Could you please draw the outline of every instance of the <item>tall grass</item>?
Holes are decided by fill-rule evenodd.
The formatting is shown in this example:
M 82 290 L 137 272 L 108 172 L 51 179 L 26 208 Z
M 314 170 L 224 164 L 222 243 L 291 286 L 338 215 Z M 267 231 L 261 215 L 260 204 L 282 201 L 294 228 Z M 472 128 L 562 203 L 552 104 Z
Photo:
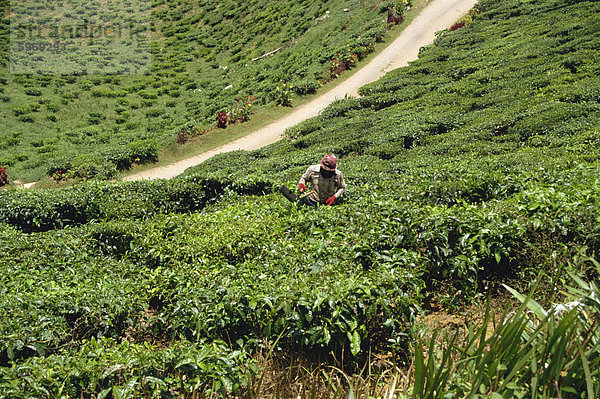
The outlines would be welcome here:
M 532 298 L 532 294 L 525 296 L 506 285 L 507 290 L 523 303 L 515 312 L 504 312 L 500 319 L 496 319 L 488 307 L 481 325 L 469 328 L 465 337 L 461 337 L 459 332 L 441 339 L 435 335 L 428 340 L 417 345 L 414 361 L 414 384 L 408 392 L 412 398 L 476 398 L 480 397 L 503 398 L 597 398 L 600 393 L 599 367 L 600 363 L 600 333 L 597 328 L 600 318 L 600 291 L 595 282 L 586 280 L 571 273 L 572 285 L 567 287 L 566 303 L 552 306 L 546 309 Z M 592 259 L 596 272 L 600 274 L 600 264 Z

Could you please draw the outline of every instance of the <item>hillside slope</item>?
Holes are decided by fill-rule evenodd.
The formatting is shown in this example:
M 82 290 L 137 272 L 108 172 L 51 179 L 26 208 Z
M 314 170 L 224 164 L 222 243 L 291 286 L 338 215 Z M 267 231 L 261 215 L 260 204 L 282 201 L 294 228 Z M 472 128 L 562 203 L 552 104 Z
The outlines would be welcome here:
M 176 180 L 143 182 L 93 183 L 56 191 L 0 192 L 3 255 L 0 261 L 0 387 L 7 396 L 96 396 L 184 396 L 255 392 L 256 360 L 265 352 L 289 363 L 296 353 L 354 373 L 375 356 L 409 366 L 414 354 L 416 316 L 436 304 L 452 311 L 501 290 L 504 281 L 526 291 L 537 275 L 542 277 L 546 302 L 561 300 L 560 284 L 570 270 L 598 279 L 587 258 L 600 251 L 600 52 L 600 3 L 591 1 L 539 0 L 481 1 L 465 23 L 440 34 L 433 45 L 423 48 L 418 60 L 361 89 L 362 98 L 337 100 L 320 115 L 287 131 L 287 139 L 256 151 L 241 151 L 215 156 Z M 535 374 L 518 386 L 530 396 L 597 397 L 600 354 L 598 329 L 592 328 L 589 339 L 581 339 L 575 330 L 573 348 L 541 387 Z M 282 183 L 294 188 L 300 174 L 329 151 L 337 154 L 349 187 L 341 203 L 314 211 L 291 204 L 276 191 Z M 471 386 L 491 397 L 494 387 L 477 378 L 451 386 L 457 396 Z M 297 395 L 286 380 L 275 380 L 273 390 L 261 396 Z M 598 319 L 598 309 L 585 308 L 592 321 Z M 372 373 L 383 373 L 382 363 L 372 362 Z
M 335 100 L 350 96 L 356 97 L 361 86 L 374 81 L 393 69 L 406 65 L 417 58 L 418 52 L 421 47 L 431 43 L 435 37 L 434 33 L 450 26 L 471 9 L 475 2 L 471 0 L 445 1 L 431 2 L 403 31 L 397 39 L 345 81 L 295 110 L 287 116 L 253 132 L 246 136 L 211 150 L 190 158 L 182 160 L 173 164 L 146 170 L 125 176 L 123 180 L 130 181 L 145 179 L 170 178 L 180 175 L 189 167 L 194 166 L 217 154 L 237 150 L 254 150 L 265 146 L 281 139 L 285 130 L 309 118 L 317 115 L 328 105 Z
M 0 165 L 7 168 L 12 179 L 35 181 L 46 175 L 107 179 L 134 163 L 155 161 L 159 150 L 175 143 L 179 133 L 201 134 L 215 127 L 218 112 L 231 112 L 229 122 L 248 118 L 247 100 L 254 108 L 288 101 L 275 89 L 283 83 L 293 87 L 287 96 L 314 93 L 322 83 L 335 78 L 334 60 L 348 67 L 370 52 L 376 42 L 381 41 L 387 30 L 385 6 L 378 0 L 281 1 L 277 0 L 242 3 L 230 0 L 204 1 L 201 5 L 185 0 L 98 4 L 82 0 L 66 7 L 60 2 L 52 1 L 41 4 L 35 1 L 1 2 L 0 39 L 0 125 Z M 259 57 L 279 49 L 271 57 Z

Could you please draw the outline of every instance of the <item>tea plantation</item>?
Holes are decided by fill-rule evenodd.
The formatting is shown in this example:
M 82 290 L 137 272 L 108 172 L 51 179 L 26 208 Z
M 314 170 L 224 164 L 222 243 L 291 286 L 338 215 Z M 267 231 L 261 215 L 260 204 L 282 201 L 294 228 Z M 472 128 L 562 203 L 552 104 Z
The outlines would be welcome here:
M 3 128 L 0 134 L 0 166 L 7 168 L 10 178 L 35 182 L 44 176 L 110 179 L 133 163 L 154 162 L 160 150 L 215 128 L 218 112 L 229 113 L 227 123 L 246 121 L 254 108 L 266 105 L 288 105 L 291 97 L 315 92 L 320 86 L 370 52 L 387 32 L 386 11 L 389 4 L 376 0 L 283 1 L 279 0 L 244 2 L 229 0 L 203 1 L 201 6 L 188 0 L 168 1 L 163 0 L 115 2 L 102 6 L 90 1 L 75 1 L 66 6 L 60 1 L 38 2 L 1 0 L 0 5 L 0 120 Z M 398 13 L 406 6 L 399 0 Z
M 170 181 L 119 183 L 90 182 L 73 188 L 50 191 L 0 191 L 2 257 L 0 263 L 0 397 L 207 397 L 211 396 L 276 397 L 274 392 L 256 392 L 256 376 L 261 374 L 258 352 L 285 359 L 299 353 L 322 360 L 325 367 L 340 358 L 348 375 L 357 371 L 376 354 L 390 356 L 415 372 L 408 393 L 411 397 L 542 397 L 591 398 L 600 395 L 600 341 L 597 279 L 600 267 L 594 267 L 600 244 L 600 2 L 567 0 L 482 0 L 464 23 L 439 34 L 433 45 L 422 48 L 419 60 L 361 89 L 361 97 L 336 101 L 319 116 L 288 130 L 286 139 L 257 151 L 228 153 L 213 158 Z M 435 336 L 424 349 L 416 317 L 433 305 L 456 311 L 490 295 L 506 295 L 505 283 L 526 294 L 539 281 L 532 313 L 519 312 L 498 324 L 488 341 L 485 330 L 458 339 L 465 349 L 434 356 Z M 337 155 L 349 189 L 340 204 L 313 211 L 290 203 L 277 192 L 282 183 L 292 188 L 306 168 L 331 151 Z M 579 301 L 563 320 L 542 308 L 569 298 L 565 291 L 576 282 L 584 291 L 569 290 Z M 335 395 L 356 396 L 348 385 Z M 370 373 L 384 372 L 374 362 Z

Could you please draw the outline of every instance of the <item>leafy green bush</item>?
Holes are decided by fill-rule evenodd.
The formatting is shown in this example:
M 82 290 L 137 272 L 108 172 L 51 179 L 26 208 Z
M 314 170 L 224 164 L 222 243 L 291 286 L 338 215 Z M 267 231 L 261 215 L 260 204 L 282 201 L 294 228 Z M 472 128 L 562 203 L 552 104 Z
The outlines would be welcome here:
M 298 94 L 302 95 L 315 93 L 320 86 L 320 84 L 315 80 L 311 80 L 305 79 L 303 80 L 297 81 L 292 84 L 294 91 Z
M 34 96 L 38 97 L 42 95 L 42 91 L 38 89 L 31 88 L 27 88 L 26 90 L 25 88 L 25 94 L 32 96 Z
M 14 367 L 1 367 L 0 386 L 3 392 L 15 398 L 24 398 L 34 396 L 57 396 L 66 394 L 72 396 L 123 397 L 150 395 L 159 397 L 165 395 L 190 395 L 197 392 L 227 395 L 238 391 L 245 385 L 240 375 L 250 363 L 244 350 L 232 350 L 223 342 L 199 343 L 178 343 L 168 349 L 147 343 L 134 343 L 109 339 L 100 339 L 90 338 L 78 349 L 68 349 L 44 358 L 33 358 Z
M 117 166 L 117 170 L 124 170 L 129 168 L 134 163 L 140 163 L 156 161 L 158 155 L 157 151 L 157 147 L 154 142 L 147 140 L 139 140 L 120 147 L 113 148 L 108 150 L 103 154 L 103 158 Z

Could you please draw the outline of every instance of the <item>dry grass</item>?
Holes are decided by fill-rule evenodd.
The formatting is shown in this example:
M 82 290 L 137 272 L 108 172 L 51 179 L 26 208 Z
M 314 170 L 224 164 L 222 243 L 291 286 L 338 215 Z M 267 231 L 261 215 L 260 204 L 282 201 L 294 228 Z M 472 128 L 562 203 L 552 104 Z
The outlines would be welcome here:
M 311 353 L 301 352 L 290 352 L 273 354 L 272 348 L 266 348 L 256 354 L 255 358 L 259 372 L 251 377 L 246 391 L 242 394 L 240 398 L 288 398 L 292 399 L 335 398 L 393 398 L 397 392 L 406 391 L 408 386 L 410 371 L 404 367 L 390 354 L 370 354 L 362 364 L 344 358 L 344 354 L 338 355 L 316 351 Z

